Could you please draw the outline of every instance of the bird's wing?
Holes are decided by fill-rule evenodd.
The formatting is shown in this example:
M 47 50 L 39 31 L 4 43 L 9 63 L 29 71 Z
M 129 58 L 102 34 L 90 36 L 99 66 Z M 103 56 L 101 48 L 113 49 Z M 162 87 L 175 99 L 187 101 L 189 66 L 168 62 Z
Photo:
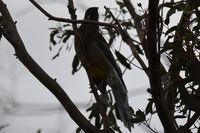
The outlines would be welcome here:
M 121 81 L 124 85 L 125 87 L 125 84 L 122 78 L 122 74 L 120 69 L 118 65 L 117 65 L 114 57 L 111 52 L 107 43 L 103 36 L 99 33 L 97 38 L 97 42 L 100 42 L 98 43 L 97 44 L 97 45 L 101 50 L 107 58 L 109 61 L 113 66 L 117 72 L 118 75 Z

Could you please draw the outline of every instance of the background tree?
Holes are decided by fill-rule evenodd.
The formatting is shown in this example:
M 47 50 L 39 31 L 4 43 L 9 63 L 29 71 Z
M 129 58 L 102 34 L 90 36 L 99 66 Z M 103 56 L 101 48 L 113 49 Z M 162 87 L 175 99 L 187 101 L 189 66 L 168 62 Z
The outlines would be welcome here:
M 158 115 L 165 132 L 196 132 L 199 128 L 199 117 L 200 113 L 199 102 L 199 84 L 200 80 L 198 67 L 200 67 L 199 56 L 199 27 L 199 15 L 200 13 L 198 0 L 163 1 L 153 0 L 149 0 L 149 8 L 144 10 L 142 4 L 138 3 L 138 7 L 134 7 L 129 0 L 117 1 L 116 2 L 118 6 L 114 9 L 105 6 L 105 23 L 80 20 L 76 20 L 75 12 L 74 8 L 73 1 L 69 0 L 68 5 L 69 12 L 71 15 L 71 19 L 58 18 L 51 15 L 38 5 L 34 0 L 30 0 L 33 4 L 51 20 L 62 22 L 64 22 L 64 24 L 52 29 L 50 36 L 51 42 L 52 43 L 51 48 L 61 42 L 62 42 L 61 50 L 66 43 L 66 42 L 76 34 L 76 23 L 94 23 L 100 25 L 102 33 L 107 36 L 109 45 L 113 47 L 117 60 L 127 69 L 136 68 L 132 61 L 137 60 L 140 66 L 137 66 L 138 69 L 142 69 L 146 74 L 149 79 L 150 84 L 150 88 L 147 90 L 151 96 L 145 110 L 141 111 L 140 109 L 134 112 L 133 124 L 143 123 L 154 132 L 158 132 L 151 126 L 152 118 L 153 116 Z M 2 1 L 0 1 L 0 10 L 1 14 L 0 29 L 0 33 L 12 44 L 16 51 L 16 55 L 19 59 L 29 70 L 37 78 L 53 93 L 62 104 L 71 117 L 80 127 L 77 132 L 81 129 L 87 132 L 105 132 L 102 130 L 102 122 L 98 108 L 98 104 L 95 103 L 87 110 L 91 112 L 89 119 L 95 118 L 95 127 L 79 112 L 59 85 L 44 72 L 32 59 L 25 50 L 22 40 L 16 30 L 14 23 Z M 110 127 L 113 132 L 121 132 L 121 131 L 116 120 L 117 118 L 113 109 L 109 111 L 108 115 Z M 131 57 L 126 57 L 115 44 L 113 45 L 114 40 L 121 40 L 120 48 L 127 44 L 130 48 L 132 53 Z M 73 69 L 73 74 L 79 70 L 81 66 L 76 56 L 75 55 L 72 63 Z M 178 24 L 172 26 L 171 17 L 178 12 L 181 13 Z M 161 61 L 161 56 L 166 56 L 168 61 L 168 65 Z M 59 56 L 60 49 L 53 59 Z M 132 32 L 138 35 L 136 36 L 132 36 Z M 140 10 L 140 15 L 135 11 Z M 147 58 L 148 64 L 145 63 Z

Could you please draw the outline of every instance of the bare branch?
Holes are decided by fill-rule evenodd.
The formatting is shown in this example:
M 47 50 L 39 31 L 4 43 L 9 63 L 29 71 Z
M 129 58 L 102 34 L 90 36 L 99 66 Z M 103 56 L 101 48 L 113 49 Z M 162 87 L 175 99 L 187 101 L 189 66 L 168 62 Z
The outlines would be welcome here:
M 56 17 L 50 14 L 45 10 L 34 0 L 29 0 L 32 4 L 46 16 L 50 19 L 48 20 L 52 20 L 60 22 L 70 23 L 74 24 L 83 23 L 89 23 L 96 24 L 102 26 L 108 26 L 116 29 L 117 31 L 118 29 L 119 28 L 115 26 L 115 25 L 107 23 L 95 21 L 87 20 L 83 20 L 69 19 Z M 68 8 L 69 6 L 70 5 L 71 5 L 69 2 Z
M 141 21 L 140 16 L 136 13 L 135 9 L 130 0 L 123 0 L 123 1 L 129 12 L 134 22 L 138 36 L 139 36 L 140 41 L 142 41 L 144 37 L 143 36 L 144 34 L 143 33 Z
M 16 55 L 18 58 L 34 76 L 50 91 L 54 94 L 54 96 L 58 99 L 70 116 L 85 132 L 90 133 L 102 133 L 105 131 L 101 131 L 92 125 L 81 113 L 73 103 L 65 92 L 56 81 L 56 80 L 51 78 L 32 58 L 28 53 L 25 48 L 23 41 L 21 39 L 14 22 L 8 10 L 2 0 L 0 0 L 0 12 L 2 16 L 2 19 L 0 23 L 0 31 L 5 38 L 9 41 L 14 48 L 16 53 Z

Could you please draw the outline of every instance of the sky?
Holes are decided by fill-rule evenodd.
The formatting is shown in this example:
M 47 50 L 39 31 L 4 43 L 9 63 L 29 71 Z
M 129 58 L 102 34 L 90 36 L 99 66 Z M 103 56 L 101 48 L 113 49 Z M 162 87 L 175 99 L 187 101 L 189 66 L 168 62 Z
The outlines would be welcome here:
M 41 129 L 42 133 L 74 133 L 77 126 L 70 118 L 66 112 L 64 112 L 61 106 L 55 97 L 22 65 L 19 60 L 14 57 L 14 50 L 10 44 L 3 38 L 0 42 L 0 120 L 1 118 L 0 125 L 9 124 L 2 130 L 6 133 L 24 133 L 28 131 L 30 133 L 36 133 L 38 129 Z M 61 85 L 69 96 L 78 106 L 87 118 L 88 114 L 84 110 L 89 107 L 92 96 L 89 92 L 89 86 L 86 74 L 83 69 L 74 75 L 71 74 L 72 69 L 71 65 L 74 54 L 74 49 L 67 51 L 63 50 L 60 56 L 54 60 L 51 60 L 56 53 L 59 47 L 57 47 L 52 51 L 49 50 L 50 41 L 49 40 L 50 28 L 55 26 L 59 23 L 52 21 L 50 21 L 27 0 L 13 1 L 15 0 L 2 0 L 6 3 L 9 10 L 15 21 L 17 21 L 17 28 L 28 52 L 34 59 L 52 78 L 56 78 L 58 83 Z M 146 98 L 151 96 L 145 91 L 149 87 L 147 78 L 144 72 L 133 67 L 133 69 L 124 74 L 124 79 L 129 92 L 129 100 L 131 105 L 136 110 L 139 108 L 144 110 L 147 103 Z M 55 16 L 67 18 L 69 15 L 66 6 L 66 1 L 62 0 L 38 0 L 39 3 L 50 13 Z M 82 19 L 85 11 L 88 7 L 95 6 L 99 6 L 99 14 L 102 15 L 104 11 L 103 5 L 114 7 L 113 1 L 103 0 L 100 1 L 96 0 L 84 0 L 80 1 L 76 0 L 75 5 L 77 8 L 78 19 Z M 143 126 L 136 127 L 132 132 L 142 133 L 146 132 Z M 126 46 L 122 51 L 130 51 Z M 154 125 L 155 127 L 159 127 L 159 122 Z M 147 6 L 147 2 L 142 5 Z

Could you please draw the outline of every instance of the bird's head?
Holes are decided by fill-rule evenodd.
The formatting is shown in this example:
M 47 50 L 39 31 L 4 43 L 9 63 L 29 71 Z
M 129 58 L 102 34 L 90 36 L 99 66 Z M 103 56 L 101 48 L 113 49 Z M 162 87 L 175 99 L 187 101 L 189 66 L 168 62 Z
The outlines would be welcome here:
M 84 19 L 87 20 L 91 20 L 98 21 L 99 16 L 98 11 L 98 7 L 91 7 L 89 8 L 88 8 L 85 14 L 85 15 Z

